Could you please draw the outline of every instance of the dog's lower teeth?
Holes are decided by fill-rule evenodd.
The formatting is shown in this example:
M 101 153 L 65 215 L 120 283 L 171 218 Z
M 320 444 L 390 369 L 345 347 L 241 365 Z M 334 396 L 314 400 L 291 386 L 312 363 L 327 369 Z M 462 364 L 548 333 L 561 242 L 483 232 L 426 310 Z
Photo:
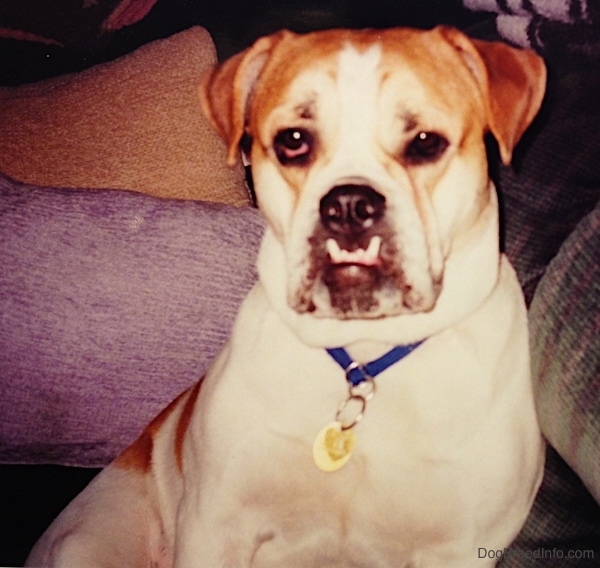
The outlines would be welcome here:
M 342 263 L 372 265 L 377 262 L 381 245 L 381 236 L 372 237 L 366 250 L 361 248 L 351 251 L 341 248 L 335 239 L 331 238 L 327 239 L 326 244 L 326 249 L 333 263 L 338 264 Z

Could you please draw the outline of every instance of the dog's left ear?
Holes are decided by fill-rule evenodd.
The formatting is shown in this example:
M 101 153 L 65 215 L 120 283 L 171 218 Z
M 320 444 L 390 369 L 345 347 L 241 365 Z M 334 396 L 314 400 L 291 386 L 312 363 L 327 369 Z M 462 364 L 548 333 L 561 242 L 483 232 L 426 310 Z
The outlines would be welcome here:
M 228 145 L 228 165 L 234 165 L 239 155 L 239 145 L 243 137 L 245 128 L 247 107 L 253 88 L 276 45 L 283 39 L 292 33 L 283 31 L 259 39 L 248 49 L 236 55 L 204 74 L 201 80 L 200 89 L 200 99 L 203 111 L 214 127 Z
M 513 150 L 517 143 L 540 109 L 545 92 L 546 80 L 546 67 L 541 57 L 531 50 L 514 48 L 499 42 L 490 42 L 471 39 L 456 29 L 441 26 L 436 29 L 459 54 L 479 85 L 486 107 L 488 126 L 498 143 L 503 164 L 510 163 Z

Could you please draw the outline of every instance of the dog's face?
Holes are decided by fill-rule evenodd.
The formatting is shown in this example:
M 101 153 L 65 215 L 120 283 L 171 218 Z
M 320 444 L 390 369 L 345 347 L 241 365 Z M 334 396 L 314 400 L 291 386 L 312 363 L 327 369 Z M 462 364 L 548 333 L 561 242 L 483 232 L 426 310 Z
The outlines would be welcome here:
M 469 93 L 458 93 L 461 83 L 425 88 L 440 71 L 436 58 L 414 60 L 380 41 L 362 45 L 340 38 L 338 46 L 306 68 L 295 69 L 275 98 L 258 90 L 253 101 L 252 131 L 256 133 L 251 153 L 260 204 L 284 247 L 288 264 L 288 301 L 296 311 L 337 318 L 369 318 L 432 310 L 442 285 L 444 260 L 459 225 L 465 230 L 476 221 L 478 210 L 486 206 L 488 190 L 485 173 L 479 166 L 484 160 L 482 139 L 485 126 L 481 101 Z M 465 199 L 465 193 L 479 194 L 476 199 Z
M 491 203 L 493 188 L 488 180 L 484 136 L 490 129 L 497 138 L 504 160 L 508 160 L 514 145 L 538 109 L 543 91 L 543 67 L 535 55 L 498 44 L 475 44 L 457 31 L 443 28 L 430 32 L 396 29 L 383 32 L 334 31 L 298 36 L 285 32 L 258 41 L 253 48 L 222 66 L 203 82 L 202 96 L 207 114 L 230 144 L 231 157 L 243 134 L 251 139 L 250 153 L 258 201 L 283 252 L 287 302 L 296 313 L 336 319 L 370 319 L 432 311 L 444 286 L 445 265 L 456 251 L 476 238 Z M 488 58 L 503 68 L 496 82 Z

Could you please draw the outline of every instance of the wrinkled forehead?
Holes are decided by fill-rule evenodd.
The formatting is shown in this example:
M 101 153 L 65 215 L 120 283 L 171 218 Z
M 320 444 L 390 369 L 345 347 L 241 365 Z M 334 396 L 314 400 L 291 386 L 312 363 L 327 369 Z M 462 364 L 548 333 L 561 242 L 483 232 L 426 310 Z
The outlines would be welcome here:
M 265 123 L 268 115 L 274 121 L 324 119 L 333 114 L 340 105 L 357 113 L 362 113 L 375 106 L 388 110 L 406 122 L 408 130 L 424 116 L 457 117 L 471 113 L 478 104 L 477 92 L 472 88 L 470 78 L 458 59 L 452 60 L 450 53 L 441 53 L 437 58 L 435 51 L 418 45 L 379 41 L 375 38 L 371 43 L 355 42 L 349 39 L 327 49 L 314 45 L 312 54 L 306 51 L 291 53 L 287 61 L 282 60 L 277 67 L 272 67 L 265 81 L 269 89 L 258 90 L 256 96 L 261 100 L 255 105 L 258 123 Z

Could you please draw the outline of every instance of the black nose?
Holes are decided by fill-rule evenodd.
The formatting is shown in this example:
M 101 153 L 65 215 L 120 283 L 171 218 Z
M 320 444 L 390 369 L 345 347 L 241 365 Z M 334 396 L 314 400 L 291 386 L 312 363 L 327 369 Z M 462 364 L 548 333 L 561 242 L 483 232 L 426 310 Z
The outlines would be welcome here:
M 366 185 L 347 184 L 334 187 L 320 201 L 320 215 L 323 226 L 333 233 L 348 236 L 355 236 L 365 232 L 370 228 L 383 216 L 385 209 L 385 198 L 374 189 Z

